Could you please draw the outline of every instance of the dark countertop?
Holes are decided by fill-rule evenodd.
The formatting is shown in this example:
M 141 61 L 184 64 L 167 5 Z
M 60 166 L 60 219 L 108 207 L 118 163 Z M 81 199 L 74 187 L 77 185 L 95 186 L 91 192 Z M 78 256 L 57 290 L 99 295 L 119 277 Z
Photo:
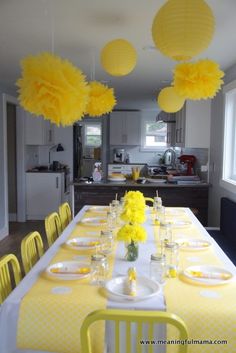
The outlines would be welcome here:
M 65 171 L 65 169 L 61 169 L 56 171 L 50 170 L 36 170 L 38 171 L 34 170 L 29 170 L 25 172 L 27 173 L 38 173 L 42 174 L 43 173 L 48 173 L 46 174 L 51 173 L 64 173 Z
M 204 182 L 196 184 L 179 184 L 167 183 L 149 182 L 143 183 L 145 184 L 135 182 L 131 180 L 120 182 L 106 181 L 104 180 L 100 182 L 90 182 L 92 183 L 74 181 L 70 184 L 79 187 L 83 187 L 85 186 L 90 187 L 94 186 L 98 187 L 102 187 L 106 186 L 111 187 L 113 186 L 118 187 L 116 186 L 123 187 L 133 187 L 148 188 L 152 187 L 159 188 L 190 188 L 207 187 L 207 188 L 211 185 L 208 183 L 204 183 Z

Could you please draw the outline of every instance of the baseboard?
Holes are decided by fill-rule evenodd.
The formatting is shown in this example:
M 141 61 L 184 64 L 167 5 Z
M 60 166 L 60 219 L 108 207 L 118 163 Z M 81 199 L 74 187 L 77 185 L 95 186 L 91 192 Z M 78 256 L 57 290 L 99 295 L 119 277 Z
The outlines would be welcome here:
M 13 222 L 17 221 L 17 214 L 15 213 L 9 213 L 9 221 L 11 222 Z
M 9 227 L 2 227 L 4 228 L 0 229 L 0 240 L 4 239 L 5 237 L 9 235 L 8 228 Z

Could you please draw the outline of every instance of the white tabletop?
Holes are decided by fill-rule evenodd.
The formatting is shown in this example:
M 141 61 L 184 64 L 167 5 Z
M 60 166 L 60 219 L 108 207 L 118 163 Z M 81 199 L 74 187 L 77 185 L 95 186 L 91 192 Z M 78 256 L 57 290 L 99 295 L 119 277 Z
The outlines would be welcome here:
M 64 243 L 71 233 L 75 226 L 89 206 L 85 206 L 76 216 L 55 242 L 33 268 L 24 278 L 4 302 L 0 308 L 0 353 L 35 353 L 36 351 L 26 350 L 17 350 L 16 345 L 17 321 L 21 300 L 35 282 L 41 272 L 45 270 L 52 258 L 57 252 L 59 247 Z M 109 296 L 108 303 L 108 308 L 118 308 L 140 310 L 165 310 L 165 302 L 162 289 L 158 295 L 147 300 L 134 302 L 121 302 Z M 153 228 L 151 223 L 149 216 L 144 226 L 148 234 L 148 239 L 145 245 L 140 245 L 139 250 L 139 259 L 134 263 L 139 275 L 148 276 L 150 255 L 153 253 L 154 245 L 154 241 Z M 191 219 L 192 223 L 197 227 L 205 238 L 211 241 L 218 256 L 224 264 L 224 267 L 236 275 L 236 268 L 214 240 L 207 232 L 190 210 L 186 208 L 185 211 Z M 123 260 L 124 252 L 124 243 L 119 243 L 117 249 L 113 272 L 113 277 L 126 274 L 128 268 L 133 264 Z M 47 352 L 37 351 L 37 353 L 47 353 Z

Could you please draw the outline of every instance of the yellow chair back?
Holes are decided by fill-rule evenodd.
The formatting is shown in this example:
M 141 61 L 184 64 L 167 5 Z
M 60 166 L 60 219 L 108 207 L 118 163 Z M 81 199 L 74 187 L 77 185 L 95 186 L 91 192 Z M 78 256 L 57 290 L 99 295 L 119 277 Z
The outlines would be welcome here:
M 80 333 L 81 341 L 81 345 L 83 348 L 83 353 L 94 353 L 91 349 L 91 345 L 89 329 L 90 325 L 99 320 L 114 321 L 114 327 L 115 333 L 114 337 L 115 353 L 128 353 L 132 352 L 131 345 L 132 336 L 131 327 L 132 322 L 136 324 L 136 347 L 135 352 L 140 353 L 144 350 L 147 351 L 147 347 L 145 345 L 141 345 L 140 342 L 142 339 L 147 340 L 154 340 L 154 324 L 169 324 L 175 327 L 178 331 L 180 340 L 188 340 L 188 335 L 187 328 L 183 320 L 175 314 L 160 311 L 118 310 L 109 309 L 107 310 L 98 310 L 91 313 L 86 317 L 82 324 Z M 126 350 L 121 352 L 120 349 L 120 322 L 125 323 L 126 327 L 125 332 L 126 332 L 125 339 Z M 187 353 L 187 345 L 178 345 L 178 353 Z M 152 353 L 155 345 L 150 345 L 147 352 Z M 144 323 L 146 327 L 142 327 Z
M 153 204 L 154 203 L 154 199 L 149 197 L 145 197 L 145 202 L 148 203 L 146 202 L 151 202 Z
M 10 272 L 10 267 L 12 270 L 13 276 L 14 278 L 15 286 L 20 282 L 22 277 L 21 272 L 20 266 L 18 260 L 15 255 L 11 254 L 9 254 L 0 258 L 0 304 L 4 301 L 11 292 L 13 288 L 12 286 L 12 282 Z
M 49 247 L 51 246 L 60 235 L 62 230 L 61 229 L 61 222 L 59 216 L 57 212 L 53 212 L 45 218 L 45 226 L 46 234 L 48 242 Z
M 34 265 L 43 254 L 44 252 L 43 242 L 40 234 L 36 231 L 35 231 L 26 235 L 21 242 L 21 253 L 22 261 L 25 273 L 26 275 Z
M 61 205 L 60 204 L 59 210 L 59 214 L 61 222 L 62 230 L 64 230 L 69 223 L 70 223 L 72 219 L 72 215 L 70 205 L 66 202 Z

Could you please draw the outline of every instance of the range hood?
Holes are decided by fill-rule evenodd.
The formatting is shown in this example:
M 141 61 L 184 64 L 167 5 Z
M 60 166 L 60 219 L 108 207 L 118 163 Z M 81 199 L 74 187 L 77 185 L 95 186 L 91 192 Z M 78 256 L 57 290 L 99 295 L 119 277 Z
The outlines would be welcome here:
M 163 121 L 161 122 L 170 123 L 176 123 L 176 117 L 175 113 L 167 113 L 163 111 L 160 111 L 156 117 L 156 122 Z

